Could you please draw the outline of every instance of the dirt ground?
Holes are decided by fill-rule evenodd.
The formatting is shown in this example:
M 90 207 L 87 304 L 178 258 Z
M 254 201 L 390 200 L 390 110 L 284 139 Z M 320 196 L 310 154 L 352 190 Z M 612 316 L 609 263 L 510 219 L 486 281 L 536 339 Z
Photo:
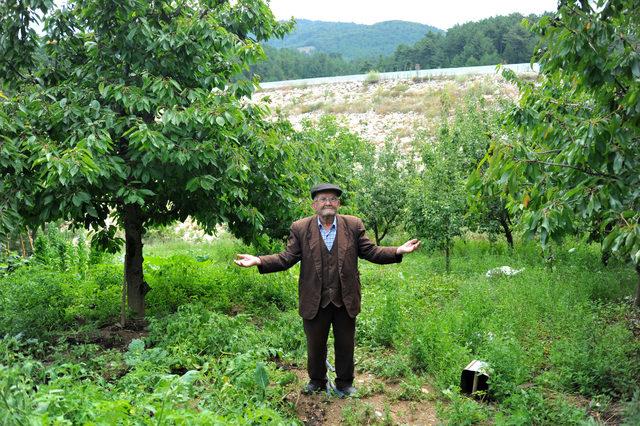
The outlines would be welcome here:
M 86 334 L 80 334 L 77 336 L 67 338 L 67 342 L 74 344 L 83 344 L 90 343 L 99 345 L 106 349 L 116 349 L 125 352 L 133 339 L 141 339 L 147 336 L 148 332 L 141 327 L 133 327 L 123 328 L 117 324 L 103 327 L 94 332 Z
M 292 404 L 299 419 L 306 425 L 312 426 L 329 425 L 435 425 L 439 424 L 435 409 L 433 389 L 424 385 L 416 396 L 406 398 L 399 384 L 383 380 L 368 373 L 357 373 L 354 385 L 358 388 L 360 396 L 342 399 L 335 396 L 329 396 L 324 393 L 313 395 L 304 395 L 301 391 L 303 386 L 308 380 L 306 371 L 300 367 L 280 365 L 295 374 L 298 380 L 292 386 L 290 392 L 285 399 Z M 107 348 L 114 348 L 125 351 L 133 338 L 145 338 L 147 333 L 141 330 L 122 328 L 116 324 L 101 329 L 87 340 Z
M 414 425 L 434 425 L 439 424 L 436 414 L 435 405 L 432 400 L 433 390 L 425 386 L 420 390 L 424 396 L 418 401 L 409 401 L 401 399 L 401 393 L 399 384 L 386 382 L 367 373 L 357 375 L 354 385 L 362 392 L 362 396 L 342 399 L 322 393 L 314 395 L 304 395 L 301 391 L 303 384 L 308 381 L 305 369 L 291 368 L 298 378 L 297 388 L 287 396 L 287 400 L 293 404 L 299 419 L 306 425 L 312 426 L 319 425 L 338 425 L 351 424 L 364 425 L 381 424 Z

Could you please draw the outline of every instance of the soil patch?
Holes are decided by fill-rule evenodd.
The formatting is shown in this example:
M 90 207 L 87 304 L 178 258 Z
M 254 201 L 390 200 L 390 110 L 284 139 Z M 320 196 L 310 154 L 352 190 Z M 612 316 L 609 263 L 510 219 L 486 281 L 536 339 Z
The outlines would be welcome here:
M 110 326 L 104 327 L 98 330 L 98 334 L 95 343 L 99 344 L 105 348 L 113 348 L 121 350 L 126 350 L 133 339 L 140 339 L 147 336 L 149 334 L 146 330 L 122 328 L 120 325 L 112 325 Z
M 148 335 L 148 331 L 139 327 L 131 328 L 124 328 L 117 324 L 104 327 L 86 334 L 81 334 L 71 337 L 67 337 L 67 341 L 72 344 L 96 344 L 100 346 L 104 349 L 114 349 L 122 351 L 126 351 L 130 343 L 133 339 L 140 339 Z
M 306 371 L 299 368 L 293 367 L 289 369 L 295 373 L 298 378 L 297 388 L 287 396 L 287 400 L 293 404 L 298 417 L 305 425 L 313 426 L 318 425 L 371 424 L 390 424 L 433 425 L 439 424 L 433 401 L 429 400 L 429 395 L 433 395 L 433 390 L 425 385 L 421 390 L 425 398 L 415 399 L 410 401 L 401 399 L 401 392 L 400 385 L 384 381 L 368 373 L 361 373 L 356 376 L 355 386 L 363 392 L 362 396 L 342 399 L 322 393 L 314 395 L 305 395 L 301 393 L 302 385 L 308 381 Z

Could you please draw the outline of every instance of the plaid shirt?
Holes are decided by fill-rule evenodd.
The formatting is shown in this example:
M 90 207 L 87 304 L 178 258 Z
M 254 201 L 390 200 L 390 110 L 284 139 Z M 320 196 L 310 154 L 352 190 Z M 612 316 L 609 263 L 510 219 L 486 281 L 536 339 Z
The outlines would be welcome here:
M 318 225 L 321 237 L 322 237 L 326 246 L 329 251 L 331 251 L 335 238 L 336 234 L 337 220 L 335 216 L 332 226 L 327 232 L 320 221 L 320 219 L 318 216 Z

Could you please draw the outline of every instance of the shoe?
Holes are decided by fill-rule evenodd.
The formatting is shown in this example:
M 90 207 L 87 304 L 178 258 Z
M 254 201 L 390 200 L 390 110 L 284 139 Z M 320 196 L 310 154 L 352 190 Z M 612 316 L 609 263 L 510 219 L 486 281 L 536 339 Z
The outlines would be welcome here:
M 306 395 L 310 395 L 323 392 L 327 392 L 328 393 L 330 388 L 330 384 L 328 382 L 326 385 L 322 386 L 309 382 L 303 388 L 302 393 Z
M 357 396 L 357 390 L 358 389 L 353 386 L 350 386 L 342 388 L 334 387 L 332 389 L 333 393 L 340 398 L 343 398 Z

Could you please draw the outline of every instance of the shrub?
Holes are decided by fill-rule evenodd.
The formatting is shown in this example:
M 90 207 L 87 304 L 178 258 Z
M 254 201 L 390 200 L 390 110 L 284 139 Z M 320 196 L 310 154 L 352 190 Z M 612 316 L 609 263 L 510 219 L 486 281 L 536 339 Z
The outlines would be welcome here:
M 623 415 L 624 415 L 624 420 L 622 424 L 624 426 L 629 426 L 636 425 L 640 424 L 640 390 L 637 390 L 634 394 L 633 398 L 629 402 L 625 404 Z
M 374 70 L 370 70 L 366 75 L 364 82 L 365 85 L 371 84 L 375 84 L 379 82 L 381 78 L 380 73 Z
M 52 333 L 69 325 L 72 320 L 67 314 L 67 309 L 72 305 L 72 299 L 67 290 L 70 286 L 78 285 L 77 277 L 67 273 L 58 273 L 46 270 L 39 267 L 30 267 L 21 269 L 14 273 L 0 280 L 0 335 L 8 334 L 12 335 L 21 333 L 28 337 L 49 338 Z
M 495 419 L 497 424 L 525 424 L 548 425 L 575 425 L 584 424 L 585 411 L 572 405 L 567 402 L 566 396 L 561 395 L 545 394 L 538 389 L 534 388 L 524 389 L 520 388 L 501 403 L 501 412 L 497 414 Z
M 296 310 L 291 310 L 276 314 L 275 319 L 268 320 L 259 332 L 262 337 L 262 344 L 266 346 L 277 350 L 295 357 L 303 356 L 306 352 L 306 338 L 303 331 L 302 320 Z
M 637 388 L 640 375 L 640 366 L 637 361 L 640 356 L 640 342 L 634 341 L 633 333 L 622 324 L 606 324 L 599 326 L 593 322 L 589 321 L 584 323 L 572 338 L 564 338 L 554 343 L 549 357 L 557 372 L 556 381 L 567 391 L 575 391 L 587 396 L 594 396 L 602 394 L 607 394 L 614 397 L 630 397 Z
M 485 422 L 488 416 L 488 408 L 484 405 L 477 402 L 470 398 L 460 395 L 454 386 L 453 390 L 449 389 L 444 392 L 444 395 L 448 401 L 448 404 L 438 403 L 437 410 L 440 418 L 448 424 L 464 426 Z
M 223 268 L 212 268 L 209 263 L 198 262 L 192 257 L 182 255 L 163 260 L 158 260 L 146 266 L 145 276 L 152 290 L 147 294 L 146 299 L 149 315 L 166 315 L 177 311 L 180 306 L 199 301 L 207 305 L 210 309 L 224 312 L 228 312 L 232 309 L 229 297 L 229 292 L 237 280 L 233 273 L 229 273 Z
M 386 293 L 381 313 L 376 324 L 375 331 L 373 335 L 373 342 L 379 345 L 389 347 L 393 346 L 394 340 L 398 331 L 400 320 L 400 303 L 395 286 L 391 286 Z
M 159 320 L 151 318 L 150 321 L 148 341 L 153 345 L 161 346 L 170 352 L 176 359 L 176 367 L 192 368 L 203 363 L 205 358 L 213 356 L 218 356 L 224 353 L 237 353 L 247 351 L 255 346 L 260 340 L 254 326 L 250 324 L 245 316 L 230 317 L 225 315 L 209 311 L 202 303 L 184 305 L 179 307 L 177 312 Z
M 459 342 L 446 319 L 442 318 L 428 317 L 414 322 L 415 331 L 408 348 L 412 366 L 416 371 L 432 374 L 438 384 L 447 387 L 459 381 L 461 369 L 467 364 L 470 357 L 468 349 Z

